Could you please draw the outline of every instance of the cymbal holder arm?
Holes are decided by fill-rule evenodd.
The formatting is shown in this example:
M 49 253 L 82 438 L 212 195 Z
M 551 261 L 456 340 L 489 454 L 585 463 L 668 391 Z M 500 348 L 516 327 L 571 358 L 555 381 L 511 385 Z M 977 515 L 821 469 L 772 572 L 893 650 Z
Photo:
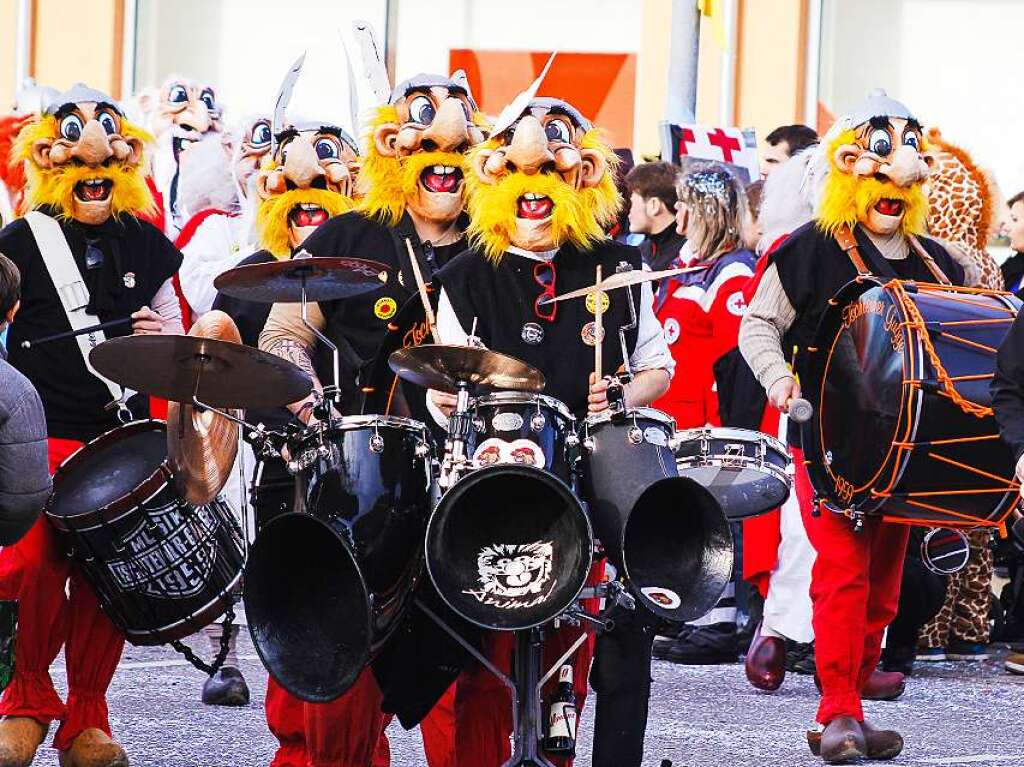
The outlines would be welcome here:
M 626 333 L 631 330 L 638 328 L 639 324 L 637 311 L 633 295 L 632 289 L 628 287 L 625 290 L 627 298 L 627 304 L 629 311 L 630 320 L 629 324 L 621 326 L 618 331 L 625 375 L 630 382 L 635 375 L 630 360 L 630 356 L 626 339 Z M 631 269 L 624 269 L 621 262 L 616 272 L 627 271 L 631 271 Z
M 458 390 L 456 407 L 449 419 L 449 439 L 451 444 L 452 462 L 460 465 L 465 459 L 465 444 L 472 428 L 472 419 L 468 386 L 467 382 L 461 381 L 458 384 Z
M 330 350 L 332 357 L 332 383 L 324 388 L 324 396 L 328 399 L 336 399 L 340 392 L 340 353 L 337 345 L 308 320 L 307 276 L 303 272 L 300 277 L 301 283 L 300 310 L 302 324 L 322 343 Z

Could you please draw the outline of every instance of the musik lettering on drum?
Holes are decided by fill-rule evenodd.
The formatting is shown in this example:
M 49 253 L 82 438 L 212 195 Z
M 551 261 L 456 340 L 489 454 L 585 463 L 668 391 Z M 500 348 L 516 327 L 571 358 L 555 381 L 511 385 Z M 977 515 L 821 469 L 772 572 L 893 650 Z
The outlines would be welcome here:
M 182 507 L 174 501 L 152 510 L 148 518 L 140 522 L 124 539 L 125 558 L 112 559 L 105 563 L 122 590 L 140 592 L 152 597 L 175 599 L 191 597 L 201 592 L 208 582 L 214 566 L 217 554 L 216 534 L 221 524 L 209 507 Z
M 903 323 L 895 306 L 889 305 L 882 301 L 865 299 L 847 305 L 842 312 L 842 328 L 848 330 L 860 319 L 870 314 L 877 315 L 884 318 L 884 327 L 890 334 L 890 338 L 894 351 L 902 351 L 904 344 L 903 329 Z
M 478 578 L 482 588 L 465 590 L 465 594 L 472 596 L 483 604 L 504 609 L 527 609 L 547 602 L 559 581 L 552 577 L 554 549 L 552 541 L 540 541 L 526 544 L 494 544 L 481 550 L 478 556 Z

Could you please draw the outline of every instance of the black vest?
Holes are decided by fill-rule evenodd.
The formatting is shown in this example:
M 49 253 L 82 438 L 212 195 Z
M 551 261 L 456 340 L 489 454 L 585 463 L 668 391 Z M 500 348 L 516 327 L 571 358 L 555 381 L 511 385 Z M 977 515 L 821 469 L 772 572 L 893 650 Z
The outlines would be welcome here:
M 534 309 L 535 300 L 545 289 L 533 276 L 538 260 L 508 252 L 497 266 L 472 249 L 458 256 L 437 275 L 463 328 L 469 333 L 476 318 L 476 333 L 486 347 L 521 359 L 542 371 L 547 381 L 545 393 L 562 401 L 576 414 L 585 413 L 589 388 L 589 374 L 594 368 L 594 348 L 584 340 L 587 328 L 593 330 L 594 315 L 583 298 L 559 302 L 554 323 L 538 317 Z M 635 270 L 641 268 L 640 250 L 607 239 L 584 253 L 569 245 L 562 246 L 553 259 L 556 272 L 555 293 L 562 294 L 594 284 L 596 266 L 600 263 L 604 277 L 612 275 L 623 261 Z M 603 367 L 606 374 L 616 372 L 624 362 L 618 330 L 631 322 L 626 292 L 620 289 L 608 292 L 609 303 L 604 315 Z M 524 339 L 524 327 L 528 324 L 539 326 L 544 333 L 540 342 L 533 344 Z M 635 328 L 626 333 L 627 354 L 634 352 L 638 334 Z M 640 311 L 640 287 L 630 287 L 638 315 Z

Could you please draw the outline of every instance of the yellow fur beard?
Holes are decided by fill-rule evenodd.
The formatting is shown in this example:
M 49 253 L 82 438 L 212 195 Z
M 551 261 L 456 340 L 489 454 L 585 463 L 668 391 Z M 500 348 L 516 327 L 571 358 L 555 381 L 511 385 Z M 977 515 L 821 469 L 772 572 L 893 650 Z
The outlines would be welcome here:
M 497 262 L 504 256 L 517 230 L 518 199 L 529 192 L 545 195 L 553 201 L 550 223 L 553 242 L 560 246 L 567 242 L 583 250 L 605 238 L 605 228 L 614 222 L 620 206 L 620 198 L 614 182 L 614 170 L 619 158 L 590 131 L 584 136 L 582 147 L 601 150 L 607 164 L 606 171 L 597 185 L 579 190 L 573 189 L 556 174 L 548 173 L 529 175 L 518 172 L 506 175 L 495 184 L 484 183 L 472 172 L 466 178 L 470 224 L 467 232 L 473 245 L 481 249 L 489 260 Z M 470 154 L 482 148 L 497 148 L 497 143 L 488 140 Z
M 857 223 L 866 220 L 869 213 L 880 200 L 888 198 L 903 201 L 904 211 L 900 226 L 900 232 L 905 235 L 917 235 L 925 233 L 928 213 L 928 202 L 921 183 L 906 188 L 900 187 L 891 182 L 881 182 L 871 177 L 858 177 L 840 170 L 830 161 L 830 169 L 816 215 L 817 224 L 822 231 L 831 234 L 844 225 L 851 228 Z M 857 142 L 854 130 L 846 130 L 834 139 L 828 149 L 829 158 L 833 157 L 840 146 Z
M 353 200 L 341 194 L 320 189 L 294 189 L 262 201 L 258 209 L 256 222 L 259 245 L 280 260 L 288 258 L 291 253 L 291 226 L 289 220 L 289 215 L 293 208 L 301 203 L 314 204 L 325 210 L 330 218 L 351 210 L 354 206 Z
M 92 168 L 70 162 L 44 169 L 33 161 L 32 148 L 36 141 L 42 139 L 55 139 L 58 135 L 58 126 L 55 116 L 45 116 L 24 127 L 16 140 L 13 156 L 25 162 L 26 176 L 25 204 L 27 209 L 35 209 L 45 205 L 53 206 L 61 218 L 71 218 L 73 211 L 75 186 L 83 180 L 97 178 L 109 179 L 113 184 L 111 195 L 111 213 L 114 218 L 124 215 L 150 215 L 156 212 L 155 203 L 145 182 L 146 166 L 144 162 L 135 166 L 112 160 L 108 165 Z M 144 144 L 152 140 L 148 133 L 122 119 L 121 135 L 140 139 Z

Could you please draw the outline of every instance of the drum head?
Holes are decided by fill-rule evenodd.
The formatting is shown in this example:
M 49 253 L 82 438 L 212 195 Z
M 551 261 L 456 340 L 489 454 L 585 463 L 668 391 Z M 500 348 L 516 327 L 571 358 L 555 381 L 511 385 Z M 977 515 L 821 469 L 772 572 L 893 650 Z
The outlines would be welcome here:
M 46 510 L 50 515 L 60 517 L 74 517 L 98 511 L 131 494 L 158 471 L 167 458 L 166 424 L 158 421 L 143 421 L 129 424 L 105 434 L 89 443 L 60 466 L 54 477 L 54 492 Z
M 750 468 L 727 468 L 711 466 L 689 467 L 679 466 L 679 476 L 690 478 L 708 490 L 716 499 L 729 520 L 739 520 L 763 514 L 782 505 L 789 498 L 790 484 L 773 475 Z
M 844 308 L 839 329 L 833 340 L 826 364 L 820 397 L 819 422 L 822 443 L 830 451 L 832 472 L 846 478 L 857 488 L 867 487 L 881 470 L 896 436 L 903 405 L 902 395 L 904 379 L 903 336 L 899 327 L 900 315 L 882 287 L 874 287 Z

